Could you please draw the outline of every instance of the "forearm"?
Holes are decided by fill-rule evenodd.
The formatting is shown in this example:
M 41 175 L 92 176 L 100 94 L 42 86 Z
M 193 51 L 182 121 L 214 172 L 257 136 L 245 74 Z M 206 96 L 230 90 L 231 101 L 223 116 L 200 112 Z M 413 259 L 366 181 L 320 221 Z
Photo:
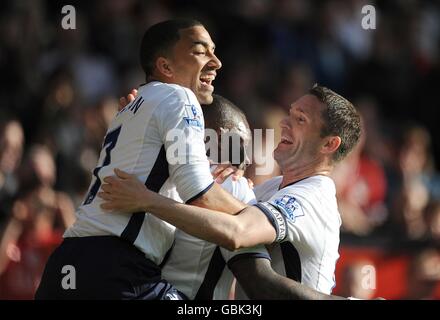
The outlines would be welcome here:
M 230 198 L 234 199 L 217 185 L 213 186 L 204 196 L 208 204 L 214 202 L 216 207 L 220 206 L 221 210 L 212 210 L 201 207 L 179 203 L 147 189 L 136 177 L 115 168 L 116 177 L 106 177 L 98 195 L 104 201 L 101 205 L 101 209 L 116 212 L 134 213 L 142 211 L 151 213 L 159 218 L 168 222 L 187 233 L 199 238 L 215 243 L 230 250 L 234 250 L 239 248 L 271 243 L 275 240 L 276 232 L 264 213 L 254 207 L 247 207 L 239 201 L 231 201 L 232 205 L 223 202 Z M 222 212 L 225 206 L 232 212 L 242 210 L 239 215 L 229 215 Z M 226 196 L 217 197 L 217 191 Z
M 233 241 L 237 239 L 233 236 L 239 234 L 239 221 L 232 216 L 219 211 L 193 206 L 183 204 L 155 193 L 153 201 L 149 200 L 144 206 L 145 211 L 151 213 L 157 217 L 168 222 L 183 231 L 194 236 L 232 250 L 236 249 Z
M 187 233 L 199 238 L 219 245 L 232 251 L 245 247 L 251 247 L 260 244 L 270 244 L 275 240 L 276 236 L 275 230 L 265 215 L 258 209 L 254 207 L 247 207 L 237 215 L 229 215 L 222 212 L 179 203 L 155 193 L 154 194 L 147 190 L 150 193 L 144 207 L 144 211 L 152 213 L 159 218 L 168 222 Z
M 332 295 L 328 295 L 312 289 L 298 282 L 288 278 L 280 275 L 274 272 L 272 278 L 266 281 L 268 288 L 264 291 L 266 296 L 278 296 L 272 299 L 281 299 L 304 300 L 346 300 L 346 298 L 338 296 Z
M 342 297 L 329 295 L 321 293 L 291 279 L 280 275 L 273 270 L 270 265 L 270 261 L 266 259 L 243 259 L 234 263 L 230 267 L 241 286 L 250 299 L 263 300 L 344 300 L 346 299 Z
M 222 188 L 219 184 L 215 183 L 207 193 L 196 199 L 188 203 L 189 204 L 203 208 L 206 208 L 234 215 L 238 213 L 244 209 L 247 205 L 238 200 L 229 193 Z

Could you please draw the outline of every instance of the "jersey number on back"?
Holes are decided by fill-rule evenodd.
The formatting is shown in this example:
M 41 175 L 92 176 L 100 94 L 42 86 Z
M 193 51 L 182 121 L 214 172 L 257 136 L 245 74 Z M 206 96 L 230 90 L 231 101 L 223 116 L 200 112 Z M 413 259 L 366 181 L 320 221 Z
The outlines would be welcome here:
M 94 199 L 101 185 L 101 181 L 98 175 L 99 171 L 104 167 L 109 165 L 111 161 L 111 152 L 115 146 L 121 130 L 122 125 L 110 132 L 105 136 L 103 145 L 103 149 L 105 149 L 105 157 L 102 165 L 97 167 L 93 170 L 93 174 L 96 178 L 96 180 L 89 192 L 83 205 L 89 205 Z

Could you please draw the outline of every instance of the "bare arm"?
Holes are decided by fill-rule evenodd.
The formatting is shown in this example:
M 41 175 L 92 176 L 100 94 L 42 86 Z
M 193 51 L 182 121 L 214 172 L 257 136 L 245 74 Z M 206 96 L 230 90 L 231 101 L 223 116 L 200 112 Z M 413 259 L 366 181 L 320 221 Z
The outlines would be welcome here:
M 206 193 L 192 201 L 187 203 L 195 206 L 203 208 L 207 208 L 225 213 L 232 214 L 237 214 L 247 206 L 235 198 L 231 194 L 225 191 L 219 184 L 215 183 Z
M 269 260 L 262 258 L 243 258 L 233 262 L 229 267 L 250 299 L 265 300 L 269 300 L 273 299 L 280 300 L 347 300 L 345 298 L 338 296 L 324 294 L 286 277 L 280 275 L 273 270 Z
M 143 211 L 151 213 L 159 218 L 168 222 L 187 233 L 207 241 L 215 243 L 230 250 L 235 250 L 239 248 L 272 243 L 276 236 L 276 231 L 264 214 L 256 207 L 237 206 L 237 210 L 244 209 L 237 215 L 227 215 L 222 212 L 195 206 L 186 205 L 160 195 L 147 189 L 135 176 L 117 171 L 118 177 L 108 177 L 104 179 L 103 191 L 98 194 L 105 202 L 100 206 L 105 210 L 129 213 Z M 223 209 L 227 204 L 217 200 L 215 205 Z M 235 210 L 231 204 L 229 210 Z

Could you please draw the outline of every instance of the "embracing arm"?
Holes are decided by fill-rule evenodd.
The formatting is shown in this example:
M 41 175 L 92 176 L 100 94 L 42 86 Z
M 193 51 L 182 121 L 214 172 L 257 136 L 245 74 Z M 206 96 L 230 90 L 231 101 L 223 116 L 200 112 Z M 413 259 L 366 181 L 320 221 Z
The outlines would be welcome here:
M 250 299 L 263 300 L 269 300 L 271 299 L 282 300 L 347 300 L 345 298 L 338 296 L 324 294 L 286 277 L 280 275 L 273 270 L 268 259 L 260 258 L 250 258 L 246 259 L 240 259 L 232 263 L 229 267 Z
M 130 213 L 142 211 L 148 212 L 189 234 L 202 239 L 219 245 L 230 250 L 235 250 L 239 248 L 272 243 L 276 237 L 276 231 L 264 214 L 257 207 L 245 207 L 238 215 L 229 215 L 222 212 L 195 206 L 183 204 L 167 198 L 149 190 L 134 176 L 116 170 L 117 177 L 108 177 L 103 180 L 107 183 L 101 186 L 103 191 L 98 194 L 105 202 L 100 206 L 105 210 Z M 220 201 L 216 205 L 221 206 Z
M 221 212 L 175 202 L 165 197 L 155 194 L 158 196 L 147 209 L 156 216 L 174 225 L 185 232 L 202 239 L 219 245 L 232 251 L 241 248 L 254 246 L 258 244 L 271 244 L 275 239 L 276 233 L 274 228 L 267 219 L 265 215 L 260 212 L 254 212 L 259 210 L 254 207 L 248 207 L 238 214 L 234 216 L 225 214 Z
M 231 194 L 226 191 L 218 184 L 214 183 L 213 185 L 207 192 L 193 200 L 187 202 L 187 204 L 203 208 L 206 208 L 230 214 L 237 214 L 247 206 L 235 198 Z

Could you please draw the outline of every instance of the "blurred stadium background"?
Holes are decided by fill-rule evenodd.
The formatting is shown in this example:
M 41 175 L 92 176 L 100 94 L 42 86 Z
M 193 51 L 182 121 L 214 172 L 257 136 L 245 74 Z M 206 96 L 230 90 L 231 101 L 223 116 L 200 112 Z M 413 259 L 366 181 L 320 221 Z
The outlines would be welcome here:
M 187 0 L 176 1 L 107 0 L 83 1 L 2 0 L 0 7 L 0 299 L 31 299 L 48 255 L 60 241 L 64 228 L 73 221 L 75 208 L 81 201 L 87 189 L 105 131 L 117 109 L 117 99 L 144 81 L 137 57 L 139 41 L 147 27 L 162 20 L 179 16 L 191 16 L 204 22 L 217 45 L 217 52 L 224 65 L 216 81 L 216 92 L 230 99 L 244 110 L 253 128 L 275 128 L 290 104 L 316 82 L 329 87 L 351 99 L 362 113 L 365 131 L 361 145 L 335 172 L 340 209 L 343 220 L 340 254 L 336 274 L 337 286 L 333 293 L 361 298 L 383 297 L 387 299 L 440 299 L 440 178 L 438 169 L 440 157 L 439 95 L 440 75 L 440 3 L 436 1 L 393 0 L 389 1 L 226 0 L 218 1 Z M 377 12 L 377 30 L 361 29 L 361 7 L 366 4 L 374 4 Z M 61 9 L 66 3 L 76 8 L 76 30 L 63 30 Z M 266 177 L 254 176 L 255 166 L 246 173 L 257 183 Z

